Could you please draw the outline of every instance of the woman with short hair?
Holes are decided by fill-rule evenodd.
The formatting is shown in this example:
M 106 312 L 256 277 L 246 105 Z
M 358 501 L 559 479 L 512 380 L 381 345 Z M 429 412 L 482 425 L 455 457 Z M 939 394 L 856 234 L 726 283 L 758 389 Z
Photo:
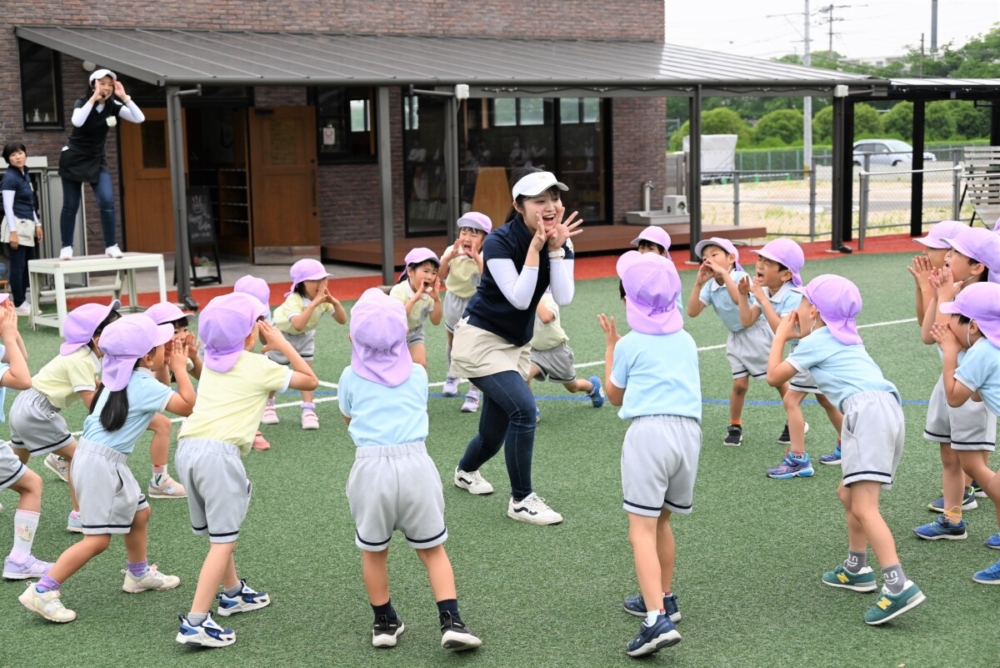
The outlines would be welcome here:
M 43 241 L 42 227 L 36 212 L 34 191 L 31 184 L 26 164 L 27 155 L 25 144 L 18 142 L 5 144 L 1 155 L 8 166 L 0 182 L 0 190 L 2 194 L 5 230 L 4 236 L 9 235 L 7 254 L 10 261 L 10 288 L 17 315 L 30 315 L 30 306 L 26 301 L 26 289 L 28 281 L 28 261 L 34 258 L 34 243 Z M 19 221 L 28 221 L 28 225 L 21 225 L 31 230 L 30 222 L 34 222 L 32 243 L 25 243 L 29 239 L 23 239 L 18 235 Z

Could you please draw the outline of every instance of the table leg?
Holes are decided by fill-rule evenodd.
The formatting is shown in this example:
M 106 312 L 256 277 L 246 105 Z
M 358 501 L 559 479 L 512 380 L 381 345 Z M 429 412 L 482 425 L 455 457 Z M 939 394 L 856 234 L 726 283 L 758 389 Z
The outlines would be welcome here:
M 58 330 L 61 337 L 63 334 L 63 327 L 67 312 L 65 277 L 64 271 L 60 268 L 55 271 L 53 275 L 55 285 L 57 314 Z
M 129 287 L 130 311 L 133 312 L 137 312 L 139 308 L 136 280 L 135 269 L 129 269 L 127 275 Z
M 162 255 L 157 266 L 160 301 L 163 302 L 167 301 L 165 270 Z
M 40 308 L 40 287 L 38 284 L 41 274 L 32 273 L 29 268 L 29 285 L 31 297 L 31 305 L 29 317 L 29 325 L 32 330 L 36 330 L 37 326 L 35 322 L 35 316 L 36 310 Z

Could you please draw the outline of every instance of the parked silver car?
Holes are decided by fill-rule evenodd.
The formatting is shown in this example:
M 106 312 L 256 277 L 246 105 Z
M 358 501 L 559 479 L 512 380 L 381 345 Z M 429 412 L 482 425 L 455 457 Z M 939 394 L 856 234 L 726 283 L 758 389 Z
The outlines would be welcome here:
M 913 146 L 903 141 L 892 139 L 867 139 L 854 142 L 853 161 L 855 165 L 862 166 L 864 162 L 864 153 L 871 153 L 870 166 L 894 166 L 912 163 L 913 159 Z M 924 155 L 924 162 L 936 161 L 936 157 L 934 153 L 925 150 Z

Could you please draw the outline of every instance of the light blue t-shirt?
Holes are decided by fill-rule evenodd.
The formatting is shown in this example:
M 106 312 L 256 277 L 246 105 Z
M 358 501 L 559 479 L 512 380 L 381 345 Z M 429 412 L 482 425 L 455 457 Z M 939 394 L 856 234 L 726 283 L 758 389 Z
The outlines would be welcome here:
M 698 353 L 694 340 L 685 330 L 666 335 L 649 335 L 633 331 L 621 338 L 614 347 L 612 372 L 610 382 L 625 391 L 622 406 L 617 414 L 623 419 L 654 415 L 670 415 L 694 418 L 701 422 L 702 408 Z
M 398 386 L 390 388 L 366 379 L 356 374 L 351 366 L 345 367 L 338 384 L 338 400 L 342 414 L 350 418 L 349 433 L 357 447 L 393 445 L 425 441 L 428 434 L 428 377 L 425 369 L 419 364 L 413 364 L 413 370 L 409 378 Z
M 896 387 L 884 377 L 881 370 L 868 354 L 863 344 L 845 345 L 834 338 L 829 329 L 824 325 L 802 339 L 797 347 L 785 360 L 799 371 L 810 371 L 821 393 L 828 398 L 842 411 L 843 401 L 854 394 L 871 391 L 883 391 L 892 393 L 901 403 L 901 398 Z
M 5 407 L 6 392 L 8 388 L 4 387 L 0 387 L 0 423 L 6 422 Z M 9 368 L 9 364 L 0 362 L 0 382 Z M 0 359 L 6 356 L 6 348 L 0 343 Z
M 103 389 L 91 413 L 85 420 L 81 438 L 96 442 L 128 455 L 133 451 L 135 444 L 156 414 L 165 409 L 175 391 L 158 381 L 147 368 L 139 368 L 133 370 L 126 389 L 129 409 L 125 423 L 121 429 L 111 432 L 106 431 L 100 421 L 100 415 L 111 393 L 107 388 Z
M 740 317 L 738 304 L 732 300 L 725 283 L 720 284 L 713 278 L 703 285 L 699 297 L 702 303 L 713 308 L 725 327 L 732 332 L 738 332 L 744 329 Z M 746 272 L 733 269 L 729 274 L 737 285 L 743 277 L 748 276 Z M 757 302 L 751 293 L 748 301 L 751 306 Z
M 978 391 L 988 410 L 995 415 L 1000 415 L 1000 349 L 992 345 L 984 336 L 969 349 L 961 360 L 955 374 L 955 379 L 971 390 Z
M 768 297 L 770 302 L 776 313 L 779 317 L 783 317 L 792 311 L 797 309 L 802 299 L 802 294 L 792 291 L 793 285 L 791 281 L 786 281 L 773 295 L 769 295 L 769 291 L 765 286 L 764 290 Z M 793 339 L 789 341 L 789 349 L 794 349 L 798 344 L 798 339 Z

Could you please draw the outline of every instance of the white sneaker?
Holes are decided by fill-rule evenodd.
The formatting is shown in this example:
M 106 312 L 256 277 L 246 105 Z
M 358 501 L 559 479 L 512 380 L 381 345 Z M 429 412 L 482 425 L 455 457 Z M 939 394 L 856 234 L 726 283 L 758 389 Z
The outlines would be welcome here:
M 231 597 L 222 591 L 215 596 L 218 601 L 218 615 L 225 617 L 240 613 L 257 610 L 268 606 L 271 601 L 267 593 L 254 590 L 247 585 L 245 579 L 240 579 L 242 589 L 240 594 Z
M 147 495 L 151 498 L 158 499 L 169 499 L 173 498 L 180 499 L 187 497 L 186 489 L 183 485 L 177 482 L 168 474 L 164 474 L 157 479 L 155 475 L 151 480 L 148 485 Z
M 563 521 L 563 517 L 548 506 L 543 498 L 533 493 L 516 503 L 513 498 L 510 499 L 507 513 L 510 518 L 517 520 L 539 525 L 552 525 L 559 524 Z
M 109 257 L 113 259 L 119 259 L 123 257 L 123 253 L 122 252 L 117 244 L 105 248 L 105 254 Z
M 71 260 L 73 257 L 73 247 L 62 247 L 59 256 L 59 260 Z
M 69 475 L 70 461 L 53 453 L 51 453 L 45 458 L 44 463 L 46 467 L 57 475 L 62 481 L 67 482 L 69 481 Z
M 178 643 L 187 645 L 207 647 L 224 647 L 235 643 L 235 634 L 233 630 L 224 628 L 216 623 L 209 612 L 207 618 L 200 624 L 194 625 L 183 615 L 179 615 L 181 623 L 179 631 L 175 638 Z
M 31 611 L 36 613 L 53 622 L 66 623 L 75 620 L 76 616 L 75 612 L 66 608 L 61 602 L 59 589 L 41 593 L 37 592 L 35 583 L 31 583 L 25 591 L 18 598 L 22 605 Z
M 159 572 L 156 565 L 152 565 L 144 576 L 140 578 L 136 578 L 127 569 L 122 571 L 125 575 L 125 578 L 122 589 L 128 593 L 140 593 L 144 591 L 155 590 L 169 590 L 175 588 L 180 585 L 180 580 L 177 576 L 165 575 Z
M 493 486 L 487 481 L 483 477 L 479 471 L 467 472 L 463 471 L 456 467 L 454 477 L 454 482 L 455 486 L 468 491 L 474 495 L 487 495 L 494 492 Z
M 19 316 L 30 316 L 31 312 L 30 304 L 28 302 L 23 302 L 20 306 L 15 307 L 15 313 Z

